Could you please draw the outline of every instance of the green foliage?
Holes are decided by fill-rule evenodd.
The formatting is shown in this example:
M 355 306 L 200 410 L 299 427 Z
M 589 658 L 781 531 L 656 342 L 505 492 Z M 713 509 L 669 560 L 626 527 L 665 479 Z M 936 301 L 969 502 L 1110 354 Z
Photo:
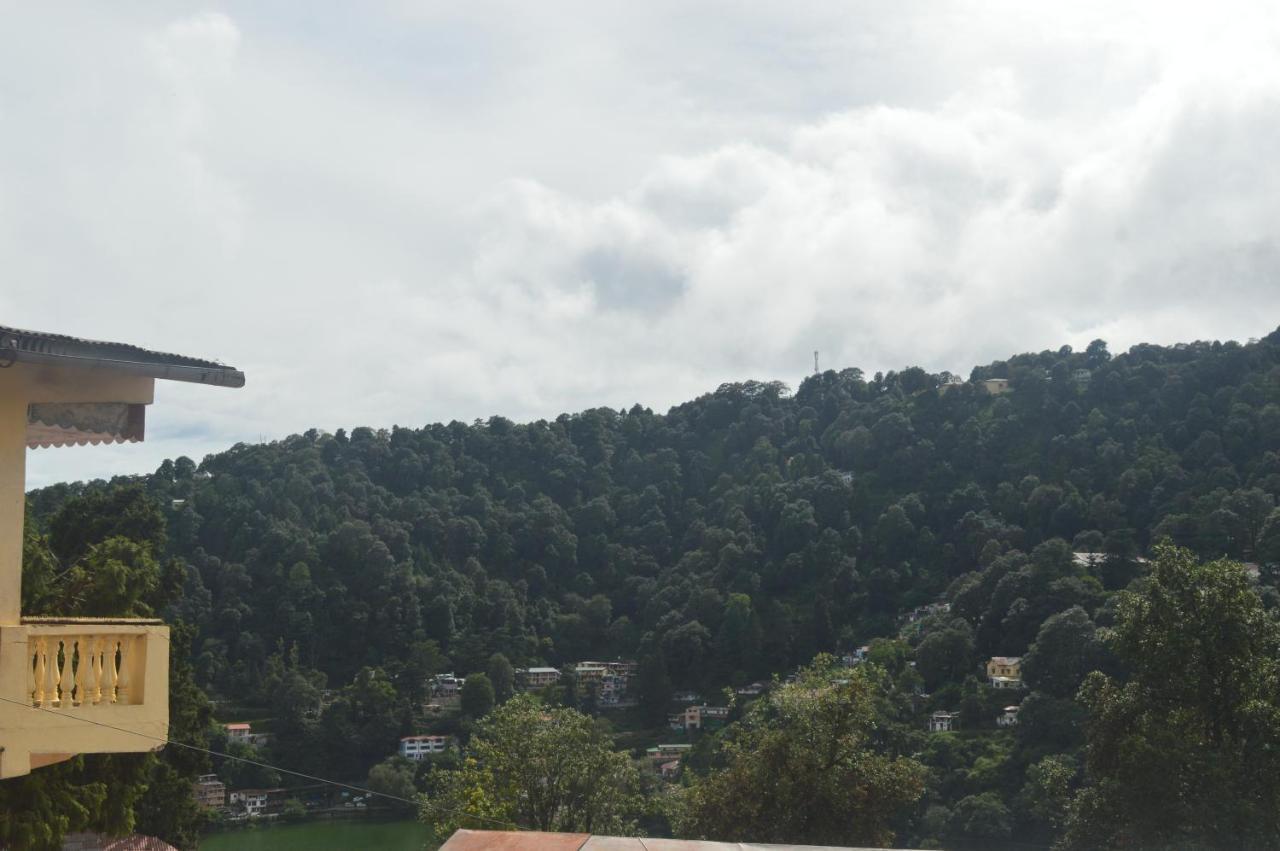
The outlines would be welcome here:
M 944 683 L 961 680 L 973 667 L 975 660 L 975 642 L 973 630 L 967 622 L 956 617 L 943 627 L 931 630 L 916 648 L 917 671 L 923 676 L 925 687 L 935 688 Z
M 459 827 L 498 829 L 504 825 L 547 831 L 563 831 L 627 835 L 639 808 L 637 772 L 626 754 L 612 751 L 607 738 L 599 732 L 589 717 L 568 708 L 547 706 L 526 693 L 498 707 L 479 723 L 458 770 L 433 772 L 426 782 L 431 791 L 422 799 L 421 818 L 443 837 Z
M 742 720 L 726 731 L 719 758 L 724 767 L 693 783 L 685 792 L 674 822 L 679 835 L 695 838 L 819 844 L 886 844 L 893 839 L 892 819 L 922 795 L 925 769 L 912 759 L 883 752 L 874 746 L 878 694 L 886 686 L 880 670 L 868 664 L 847 673 L 835 667 L 829 657 L 819 657 L 813 667 L 803 670 L 795 682 L 778 687 L 750 707 Z
M 487 669 L 487 676 L 493 688 L 495 702 L 505 702 L 513 696 L 515 688 L 515 674 L 514 669 L 507 657 L 500 653 L 495 653 L 489 659 Z
M 494 686 L 487 674 L 470 674 L 465 680 L 460 694 L 462 714 L 475 718 L 479 718 L 488 714 L 494 708 L 496 696 Z
M 377 793 L 406 801 L 413 801 L 417 794 L 415 783 L 416 765 L 411 761 L 398 755 L 394 755 L 370 769 L 366 784 L 367 788 Z M 381 802 L 396 806 L 411 806 L 411 804 L 400 804 L 383 798 Z
M 295 798 L 291 798 L 286 800 L 283 806 L 280 817 L 282 821 L 289 822 L 294 822 L 303 820 L 307 817 L 308 813 L 306 806 L 302 802 Z
M 192 661 L 197 685 L 234 705 L 256 705 L 274 717 L 268 757 L 294 768 L 358 781 L 393 750 L 397 735 L 421 728 L 465 735 L 467 722 L 423 713 L 431 676 L 446 671 L 486 673 L 499 700 L 506 690 L 495 653 L 513 665 L 568 667 L 581 659 L 636 659 L 640 723 L 660 728 L 675 690 L 717 691 L 790 671 L 820 651 L 871 645 L 871 661 L 890 672 L 894 689 L 881 695 L 875 743 L 893 753 L 920 753 L 931 771 L 919 809 L 896 825 L 903 842 L 942 839 L 995 794 L 1009 811 L 1011 834 L 984 844 L 1053 841 L 1056 829 L 1024 793 L 1031 768 L 1050 758 L 1082 762 L 1085 714 L 1074 688 L 1096 668 L 1123 686 L 1127 667 L 1110 655 L 1103 637 L 1120 615 L 1113 594 L 1145 579 L 1151 542 L 1166 533 L 1202 558 L 1232 557 L 1261 563 L 1262 598 L 1276 606 L 1280 576 L 1280 333 L 1253 344 L 1204 342 L 1168 347 L 1141 345 L 1113 356 L 1103 343 L 1019 355 L 974 368 L 970 378 L 1007 377 L 1013 392 L 992 398 L 975 382 L 936 392 L 945 377 L 914 368 L 869 376 L 854 368 L 809 377 L 792 393 L 776 382 L 730 383 L 668 411 L 594 409 L 521 425 L 505 420 L 297 434 L 269 444 L 239 445 L 197 464 L 183 457 L 125 485 L 143 501 L 102 483 L 57 486 L 30 493 L 25 611 L 67 614 L 124 605 L 108 614 L 157 612 L 195 625 Z M 993 692 L 979 676 L 990 655 L 1024 655 L 1027 691 Z M 567 675 L 550 699 L 589 712 L 604 711 L 591 691 Z M 962 733 L 928 738 L 923 717 L 933 710 L 962 711 Z M 904 625 L 904 612 L 943 599 L 951 611 Z M 993 719 L 1004 704 L 1022 704 L 1016 728 L 996 731 Z M 946 753 L 935 737 L 966 743 Z M 368 700 L 352 689 L 358 681 L 373 686 Z
M 47 535 L 29 522 L 24 533 L 23 611 L 70 616 L 123 616 L 156 615 L 175 602 L 181 591 L 174 579 L 182 571 L 178 563 L 158 561 L 165 544 L 165 522 L 153 499 L 142 487 L 134 485 L 89 492 L 64 499 L 52 517 Z M 192 779 L 209 769 L 208 756 L 190 749 L 169 747 L 157 754 L 87 755 L 0 784 L 0 845 L 27 848 L 59 848 L 65 832 L 87 830 L 118 835 L 139 829 L 183 848 L 194 848 L 206 817 L 191 797 Z M 208 699 L 196 683 L 188 649 L 195 630 L 180 621 L 172 623 L 170 655 L 170 736 L 201 748 L 209 743 L 206 734 L 211 714 Z
M 1120 594 L 1111 645 L 1131 674 L 1126 682 L 1095 672 L 1086 680 L 1081 697 L 1089 712 L 1086 784 L 1073 803 L 1065 846 L 1082 848 L 1167 847 L 1269 847 L 1280 831 L 1280 626 L 1263 605 L 1239 565 L 1224 559 L 1202 564 L 1189 551 L 1161 545 L 1148 580 L 1140 589 Z

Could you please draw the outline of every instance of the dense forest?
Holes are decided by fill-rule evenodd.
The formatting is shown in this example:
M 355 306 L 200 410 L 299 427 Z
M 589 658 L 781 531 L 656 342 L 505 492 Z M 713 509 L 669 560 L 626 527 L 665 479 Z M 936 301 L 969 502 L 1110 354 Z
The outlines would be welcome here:
M 143 529 L 170 595 L 156 593 L 153 607 L 183 625 L 194 682 L 223 705 L 262 707 L 273 720 L 272 762 L 338 779 L 365 778 L 407 732 L 419 731 L 430 677 L 445 670 L 509 678 L 510 666 L 562 666 L 584 659 L 636 659 L 641 721 L 661 728 L 675 690 L 711 695 L 869 644 L 879 691 L 877 748 L 923 765 L 918 788 L 871 839 L 955 847 L 1123 843 L 1080 821 L 1086 811 L 1117 819 L 1100 791 L 1096 742 L 1143 675 L 1143 656 L 1122 646 L 1144 628 L 1135 600 L 1195 573 L 1194 560 L 1226 557 L 1258 565 L 1253 585 L 1213 572 L 1224 593 L 1258 600 L 1247 618 L 1271 618 L 1280 542 L 1280 335 L 1258 341 L 1137 346 L 1113 358 L 1101 340 L 1079 353 L 1065 347 L 975 367 L 968 382 L 914 368 L 867 377 L 857 368 L 811 375 L 793 392 L 778 382 L 729 384 L 661 415 L 644 408 L 591 410 L 522 425 L 506 420 L 300 434 L 265 444 L 241 444 L 198 463 L 182 457 L 134 480 L 54 486 L 29 493 L 30 552 L 64 550 L 61 565 L 120 529 L 94 530 L 82 518 L 109 514 L 104 505 L 161 516 L 161 529 Z M 1023 657 L 1026 691 L 1013 695 L 987 687 L 982 664 L 996 655 Z M 733 733 L 691 755 L 687 783 L 726 764 Z M 923 722 L 935 710 L 957 711 L 957 734 L 927 734 Z M 1148 560 L 1163 539 L 1185 550 L 1165 550 L 1158 563 L 1181 566 L 1159 582 Z M 996 716 L 1011 699 L 1022 704 L 1017 727 L 996 730 Z M 691 822 L 651 810 L 641 823 L 658 830 Z M 1008 378 L 1008 392 L 988 392 L 990 378 Z M 563 700 L 600 715 L 581 694 Z M 940 601 L 918 620 L 905 613 Z M 752 729 L 738 707 L 739 731 Z

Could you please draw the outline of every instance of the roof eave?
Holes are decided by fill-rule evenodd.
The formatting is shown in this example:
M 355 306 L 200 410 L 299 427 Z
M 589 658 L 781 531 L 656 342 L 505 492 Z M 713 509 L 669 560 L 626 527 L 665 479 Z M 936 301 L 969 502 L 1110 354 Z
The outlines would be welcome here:
M 3 353 L 6 359 L 26 364 L 108 369 L 146 377 L 234 388 L 244 387 L 245 373 L 229 367 L 202 366 L 156 363 L 95 356 L 35 352 L 14 348 L 6 348 Z

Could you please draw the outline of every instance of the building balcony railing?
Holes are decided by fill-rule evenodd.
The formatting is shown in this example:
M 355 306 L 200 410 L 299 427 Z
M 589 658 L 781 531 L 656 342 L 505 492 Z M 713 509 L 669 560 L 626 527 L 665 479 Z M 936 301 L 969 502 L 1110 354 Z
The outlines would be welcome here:
M 155 619 L 23 617 L 18 626 L 0 626 L 0 726 L 4 740 L 0 758 L 0 778 L 18 776 L 77 754 L 136 752 L 158 749 L 168 735 L 168 627 Z

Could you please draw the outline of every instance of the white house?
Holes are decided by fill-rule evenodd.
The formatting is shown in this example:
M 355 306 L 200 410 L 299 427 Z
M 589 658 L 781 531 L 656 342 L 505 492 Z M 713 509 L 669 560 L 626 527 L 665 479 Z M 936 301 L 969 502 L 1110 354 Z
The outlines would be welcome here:
M 431 689 L 431 694 L 440 697 L 453 697 L 457 695 L 461 686 L 460 680 L 451 672 L 436 675 L 432 680 Z
M 927 729 L 931 732 L 950 732 L 959 719 L 959 714 L 942 711 L 935 711 L 930 717 L 927 722 Z
M 1019 707 L 1015 705 L 1010 706 L 1006 706 L 1001 714 L 997 717 L 996 722 L 999 727 L 1008 727 L 1016 725 L 1018 721 L 1018 717 Z
M 233 809 L 238 805 L 242 807 L 247 815 L 251 818 L 255 818 L 268 814 L 274 802 L 281 800 L 285 790 L 277 788 L 278 789 L 249 789 L 233 791 L 229 794 L 229 802 Z
M 225 725 L 229 742 L 248 745 L 253 743 L 253 737 L 251 723 L 229 723 Z
M 686 707 L 683 713 L 674 716 L 672 725 L 673 729 L 677 726 L 674 719 L 680 719 L 682 729 L 686 731 L 695 730 L 700 730 L 712 723 L 724 723 L 728 718 L 730 711 L 728 707 L 700 705 Z
M 532 667 L 524 669 L 517 670 L 518 679 L 523 690 L 539 690 L 554 685 L 559 681 L 561 674 L 559 670 L 553 667 Z
M 420 761 L 428 756 L 443 753 L 448 749 L 450 737 L 441 735 L 414 735 L 400 738 L 399 755 L 414 761 Z

